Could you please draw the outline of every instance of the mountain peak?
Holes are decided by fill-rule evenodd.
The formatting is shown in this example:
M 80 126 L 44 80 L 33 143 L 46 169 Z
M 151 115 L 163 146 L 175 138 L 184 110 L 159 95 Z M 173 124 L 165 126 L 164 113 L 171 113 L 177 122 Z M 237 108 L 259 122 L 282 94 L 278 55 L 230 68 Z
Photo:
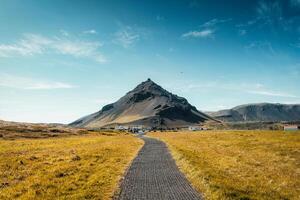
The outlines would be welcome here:
M 167 94 L 168 92 L 160 86 L 154 82 L 149 78 L 147 80 L 139 84 L 136 88 L 131 91 L 133 93 L 145 93 L 162 94 Z
M 197 110 L 194 106 L 190 105 L 186 99 L 173 94 L 164 89 L 149 78 L 147 80 L 141 83 L 116 102 L 105 106 L 100 111 L 80 119 L 72 123 L 73 126 L 95 128 L 113 126 L 117 124 L 138 125 L 144 125 L 150 127 L 172 127 L 193 125 L 198 124 L 207 120 L 213 120 L 212 118 Z
M 141 83 L 141 84 L 154 85 L 158 85 L 156 83 L 149 78 L 147 80 Z

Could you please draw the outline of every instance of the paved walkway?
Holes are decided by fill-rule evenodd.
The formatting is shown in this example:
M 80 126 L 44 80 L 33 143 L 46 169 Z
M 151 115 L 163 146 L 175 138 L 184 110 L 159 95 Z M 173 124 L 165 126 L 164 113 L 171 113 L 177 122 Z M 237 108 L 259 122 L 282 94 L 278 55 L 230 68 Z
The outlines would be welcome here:
M 199 194 L 192 188 L 185 177 L 178 169 L 164 142 L 154 139 L 145 137 L 141 137 L 145 142 L 145 143 L 130 167 L 121 185 L 119 200 L 200 200 L 201 198 Z

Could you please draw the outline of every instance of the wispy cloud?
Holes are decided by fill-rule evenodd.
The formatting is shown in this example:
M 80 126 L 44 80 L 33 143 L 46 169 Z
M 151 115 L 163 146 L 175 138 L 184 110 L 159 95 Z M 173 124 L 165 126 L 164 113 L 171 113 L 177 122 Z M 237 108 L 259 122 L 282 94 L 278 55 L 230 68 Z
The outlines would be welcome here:
M 232 20 L 230 19 L 213 19 L 206 22 L 201 25 L 200 24 L 200 29 L 196 30 L 189 31 L 185 33 L 182 34 L 181 37 L 186 38 L 214 38 L 215 33 L 219 25 L 228 22 Z
M 273 1 L 269 2 L 265 1 L 259 1 L 257 6 L 256 11 L 259 17 L 271 20 L 274 18 L 281 18 L 282 14 L 282 7 L 279 1 Z
M 93 29 L 89 30 L 86 30 L 82 32 L 85 34 L 97 34 L 97 31 Z
M 71 84 L 62 82 L 50 81 L 41 80 L 37 80 L 32 78 L 16 76 L 14 75 L 4 74 L 0 74 L 0 87 L 6 87 L 19 89 L 34 90 L 40 90 L 59 89 L 67 89 L 74 88 L 75 86 Z
M 238 24 L 235 26 L 240 29 L 241 28 L 249 31 L 252 29 L 263 28 L 267 28 L 272 27 L 271 31 L 297 31 L 299 16 L 294 14 L 288 15 L 284 13 L 294 13 L 294 8 L 298 9 L 300 6 L 300 0 L 288 0 L 284 1 L 278 0 L 271 1 L 265 0 L 261 0 L 257 2 L 255 15 L 251 19 L 244 23 Z
M 95 61 L 99 63 L 103 63 L 107 61 L 105 57 L 99 50 L 102 45 L 101 43 L 97 42 L 83 41 L 78 39 L 72 40 L 67 38 L 53 37 L 51 38 L 40 35 L 34 34 L 24 34 L 22 38 L 16 42 L 12 44 L 0 44 L 0 57 L 6 57 L 27 56 L 31 56 L 39 54 L 52 53 L 67 55 L 77 57 L 90 59 Z
M 194 83 L 188 83 L 177 85 L 171 85 L 168 87 L 174 91 L 179 90 L 182 92 L 188 92 L 197 90 L 212 89 L 218 89 L 232 91 L 251 94 L 267 96 L 281 97 L 292 98 L 300 98 L 300 97 L 297 96 L 293 94 L 287 93 L 281 91 L 275 90 L 270 89 L 263 84 L 259 83 L 232 83 L 228 82 L 210 81 L 212 82 Z
M 225 23 L 230 21 L 233 19 L 228 18 L 230 19 L 215 19 L 217 18 L 210 20 L 201 25 L 200 27 L 215 27 L 216 25 Z
M 237 28 L 241 28 L 245 29 L 250 27 L 250 26 L 254 25 L 258 22 L 260 18 L 256 17 L 255 18 L 248 21 L 244 23 L 237 24 L 235 25 Z
M 248 93 L 261 95 L 268 96 L 284 97 L 295 98 L 297 98 L 297 96 L 291 94 L 279 92 L 274 91 L 258 90 L 249 90 L 251 91 L 247 91 Z
M 139 41 L 141 36 L 139 32 L 134 29 L 134 28 L 130 26 L 127 26 L 123 27 L 118 31 L 115 33 L 115 37 L 114 42 L 119 45 L 124 46 L 122 47 L 127 48 L 132 45 L 138 41 Z
M 190 31 L 181 35 L 183 36 L 181 37 L 185 38 L 189 37 L 200 38 L 211 38 L 215 35 L 214 34 L 215 31 L 211 29 L 204 29 L 206 30 L 198 31 Z
M 276 52 L 274 48 L 273 47 L 272 43 L 271 43 L 268 41 L 255 41 L 253 42 L 252 42 L 245 46 L 246 51 L 247 50 L 251 50 L 251 49 L 256 51 L 260 51 L 260 52 L 270 56 L 272 56 L 276 55 Z

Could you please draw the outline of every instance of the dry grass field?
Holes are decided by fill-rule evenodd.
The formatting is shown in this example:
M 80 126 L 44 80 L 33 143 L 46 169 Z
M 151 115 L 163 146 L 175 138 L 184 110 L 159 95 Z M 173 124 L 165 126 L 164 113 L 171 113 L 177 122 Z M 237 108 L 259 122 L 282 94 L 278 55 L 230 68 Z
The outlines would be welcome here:
M 69 126 L 50 124 L 42 124 L 24 123 L 12 122 L 4 121 L 0 120 L 0 139 L 8 139 L 12 140 L 20 138 L 41 138 L 58 137 L 62 137 L 74 135 L 81 135 L 86 134 L 89 132 L 85 129 L 78 129 L 67 127 Z
M 179 167 L 186 175 L 196 189 L 204 194 L 206 199 L 289 199 L 300 200 L 300 132 L 266 131 L 203 131 L 201 132 L 162 132 L 150 133 L 149 136 L 161 139 L 167 143 Z
M 2 134 L 2 140 L 0 137 L 0 199 L 106 199 L 111 199 L 126 168 L 130 163 L 143 143 L 140 139 L 124 133 L 96 132 L 80 134 L 76 131 L 69 135 L 61 133 L 65 137 L 59 137 L 58 130 L 54 131 L 56 136 L 53 138 L 52 134 L 48 135 L 49 131 L 44 132 L 43 138 L 35 138 L 40 136 L 37 131 L 33 133 L 29 131 L 25 132 L 12 134 L 12 126 L 8 132 L 6 127 Z M 26 135 L 34 136 L 34 138 L 26 138 Z

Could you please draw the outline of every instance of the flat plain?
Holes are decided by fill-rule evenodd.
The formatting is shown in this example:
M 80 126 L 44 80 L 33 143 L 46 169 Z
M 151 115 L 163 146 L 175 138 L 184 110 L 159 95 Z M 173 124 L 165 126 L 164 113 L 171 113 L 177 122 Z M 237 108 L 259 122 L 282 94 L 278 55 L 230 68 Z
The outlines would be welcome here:
M 128 134 L 121 133 L 99 132 L 87 132 L 71 135 L 64 134 L 62 138 L 54 134 L 43 134 L 43 138 L 39 138 L 41 134 L 36 131 L 33 133 L 28 133 L 32 138 L 25 138 L 17 131 L 14 135 L 11 126 L 9 131 L 6 130 L 2 132 L 2 140 L 0 137 L 0 199 L 101 199 L 111 199 L 119 184 L 120 178 L 123 176 L 124 172 L 143 144 L 143 141 Z
M 149 133 L 148 136 L 160 139 L 166 143 L 180 169 L 187 177 L 196 190 L 202 193 L 206 199 L 296 199 L 300 199 L 300 131 L 294 131 L 287 132 L 281 131 L 210 131 L 188 132 L 161 132 Z

